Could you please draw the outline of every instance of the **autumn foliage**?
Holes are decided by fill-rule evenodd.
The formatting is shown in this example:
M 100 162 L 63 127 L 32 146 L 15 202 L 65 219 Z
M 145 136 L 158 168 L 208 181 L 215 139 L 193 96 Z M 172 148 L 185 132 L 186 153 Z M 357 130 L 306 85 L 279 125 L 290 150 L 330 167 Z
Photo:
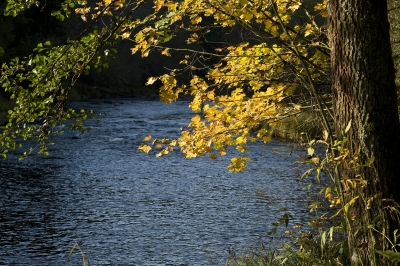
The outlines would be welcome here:
M 196 115 L 178 140 L 173 142 L 173 146 L 178 145 L 186 157 L 191 158 L 208 154 L 212 160 L 226 154 L 227 147 L 233 146 L 242 153 L 248 152 L 247 143 L 258 139 L 267 143 L 271 138 L 269 128 L 277 124 L 285 117 L 296 114 L 310 107 L 310 102 L 305 106 L 293 97 L 296 90 L 304 89 L 310 93 L 312 98 L 320 99 L 321 95 L 317 91 L 317 87 L 328 82 L 329 64 L 329 51 L 325 37 L 326 25 L 317 21 L 323 22 L 326 16 L 325 3 L 315 4 L 309 11 L 301 1 L 266 1 L 190 1 L 176 2 L 156 1 L 155 10 L 157 19 L 154 24 L 142 28 L 133 38 L 134 46 L 131 53 L 141 52 L 143 57 L 158 51 L 167 56 L 171 56 L 170 52 L 174 51 L 175 47 L 169 47 L 165 39 L 176 31 L 186 31 L 190 33 L 186 43 L 203 43 L 207 38 L 207 33 L 216 28 L 233 28 L 247 34 L 251 40 L 244 42 L 240 39 L 231 43 L 226 42 L 212 52 L 191 51 L 187 50 L 186 60 L 181 61 L 184 67 L 158 77 L 150 77 L 147 84 L 152 84 L 159 79 L 162 83 L 160 93 L 161 99 L 167 103 L 174 101 L 182 94 L 192 95 L 190 107 L 194 112 L 202 112 L 202 115 Z M 234 171 L 244 171 L 248 157 L 240 156 L 232 159 L 229 170 Z M 196 73 L 198 62 L 207 56 L 214 58 L 215 63 L 208 65 L 206 74 L 201 76 Z M 188 84 L 178 84 L 176 77 L 182 70 L 191 70 L 192 78 Z M 149 145 L 144 142 L 139 148 L 147 152 L 151 149 Z M 167 145 L 159 154 L 166 154 L 171 150 L 171 146 Z M 211 20 L 211 24 L 202 23 Z

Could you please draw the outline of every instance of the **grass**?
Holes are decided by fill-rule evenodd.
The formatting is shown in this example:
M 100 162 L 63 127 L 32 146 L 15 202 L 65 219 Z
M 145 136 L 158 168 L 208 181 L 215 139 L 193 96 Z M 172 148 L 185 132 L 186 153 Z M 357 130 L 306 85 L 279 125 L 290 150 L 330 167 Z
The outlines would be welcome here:
M 309 239 L 306 237 L 299 237 L 294 245 L 286 244 L 279 248 L 267 248 L 260 246 L 259 248 L 249 249 L 245 251 L 239 256 L 233 256 L 229 258 L 225 265 L 228 266 L 251 266 L 255 265 L 262 266 L 276 266 L 280 265 L 293 266 L 329 266 L 350 265 L 349 257 L 346 246 L 346 241 L 338 241 L 330 243 L 324 246 L 324 249 L 321 248 L 320 239 Z

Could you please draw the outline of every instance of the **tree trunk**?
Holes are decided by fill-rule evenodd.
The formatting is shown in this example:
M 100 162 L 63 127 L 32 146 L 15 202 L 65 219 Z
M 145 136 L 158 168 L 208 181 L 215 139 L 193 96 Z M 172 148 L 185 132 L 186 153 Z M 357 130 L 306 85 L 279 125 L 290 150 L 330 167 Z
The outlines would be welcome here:
M 344 205 L 354 198 L 360 196 L 350 208 L 347 216 L 348 220 L 349 244 L 353 265 L 385 265 L 389 263 L 373 251 L 390 249 L 391 245 L 385 240 L 382 234 L 392 238 L 394 229 L 400 228 L 398 220 L 393 209 L 400 200 L 400 154 L 399 135 L 400 131 L 395 82 L 395 71 L 392 60 L 387 12 L 387 2 L 382 0 L 328 0 L 329 28 L 328 32 L 331 50 L 333 104 L 335 120 L 335 128 L 337 135 L 341 134 L 351 120 L 351 127 L 346 136 L 348 140 L 347 147 L 350 153 L 350 157 L 356 155 L 359 148 L 358 162 L 360 167 L 349 164 L 343 165 L 340 171 L 341 184 L 344 191 Z M 370 229 L 372 224 L 379 233 Z M 370 167 L 364 166 L 371 162 Z

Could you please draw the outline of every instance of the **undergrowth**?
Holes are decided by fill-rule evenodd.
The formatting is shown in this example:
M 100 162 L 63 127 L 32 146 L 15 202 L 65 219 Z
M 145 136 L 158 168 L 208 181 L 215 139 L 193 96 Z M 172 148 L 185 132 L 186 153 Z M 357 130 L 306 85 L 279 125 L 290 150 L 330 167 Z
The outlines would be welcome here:
M 372 251 L 368 254 L 372 265 L 396 265 L 400 265 L 400 229 L 394 230 L 393 236 L 382 230 L 377 220 L 384 222 L 385 217 L 375 217 L 373 221 L 366 215 L 357 219 L 363 219 L 362 226 L 354 227 L 350 221 L 352 208 L 358 204 L 366 206 L 363 212 L 367 212 L 371 198 L 365 197 L 363 192 L 368 184 L 363 178 L 362 174 L 358 175 L 358 180 L 351 180 L 340 177 L 339 166 L 344 163 L 355 169 L 360 169 L 369 165 L 359 165 L 358 160 L 359 154 L 350 155 L 347 147 L 347 140 L 346 135 L 351 126 L 350 122 L 341 138 L 334 140 L 333 144 L 328 144 L 327 139 L 318 141 L 312 140 L 308 142 L 307 157 L 301 161 L 311 167 L 302 175 L 300 179 L 312 177 L 320 181 L 323 175 L 330 178 L 331 182 L 319 192 L 329 204 L 332 211 L 321 215 L 317 211 L 323 203 L 317 201 L 309 204 L 310 210 L 315 213 L 315 217 L 308 222 L 309 231 L 303 232 L 299 226 L 294 226 L 294 230 L 287 230 L 283 232 L 292 236 L 290 241 L 278 247 L 267 248 L 262 244 L 258 247 L 244 251 L 240 256 L 232 255 L 225 265 L 239 265 L 248 266 L 252 265 L 269 266 L 279 265 L 298 266 L 314 266 L 325 265 L 329 266 L 362 265 L 359 260 L 361 249 L 353 249 L 351 256 L 348 243 L 353 243 L 359 232 L 364 231 L 370 234 L 377 234 L 386 239 L 388 244 L 384 247 L 372 245 Z M 285 226 L 287 229 L 292 216 L 285 214 L 274 225 L 275 234 L 278 226 Z M 316 144 L 327 145 L 326 154 L 321 156 L 314 149 Z M 393 204 L 390 211 L 400 217 L 399 204 Z M 351 199 L 344 199 L 348 192 L 354 192 L 355 196 Z M 350 181 L 353 186 L 348 186 Z

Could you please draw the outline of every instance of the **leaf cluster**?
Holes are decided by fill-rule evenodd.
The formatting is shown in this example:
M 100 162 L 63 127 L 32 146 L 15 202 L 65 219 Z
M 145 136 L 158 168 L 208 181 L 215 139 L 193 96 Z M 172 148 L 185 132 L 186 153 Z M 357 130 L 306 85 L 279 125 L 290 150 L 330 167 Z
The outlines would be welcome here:
M 278 124 L 285 117 L 296 114 L 305 109 L 299 101 L 293 102 L 295 92 L 302 88 L 308 90 L 313 97 L 319 97 L 316 91 L 316 84 L 329 82 L 329 49 L 324 41 L 326 26 L 316 23 L 316 17 L 326 18 L 325 2 L 318 3 L 310 13 L 301 1 L 260 1 L 221 1 L 217 2 L 189 1 L 173 2 L 158 1 L 154 10 L 159 12 L 155 23 L 142 29 L 135 35 L 133 53 L 140 51 L 142 56 L 146 56 L 152 51 L 157 51 L 170 56 L 175 47 L 169 47 L 163 37 L 173 29 L 188 32 L 187 44 L 202 43 L 209 32 L 218 27 L 223 28 L 239 29 L 251 37 L 247 42 L 233 43 L 226 42 L 212 52 L 204 52 L 187 50 L 186 59 L 180 62 L 185 66 L 181 69 L 175 69 L 162 76 L 149 78 L 147 85 L 153 84 L 157 80 L 161 81 L 160 95 L 162 100 L 168 103 L 176 100 L 180 94 L 189 94 L 193 99 L 189 107 L 195 112 L 203 114 L 194 116 L 191 122 L 178 139 L 178 145 L 187 159 L 208 154 L 212 160 L 226 154 L 227 147 L 234 146 L 239 152 L 244 153 L 248 151 L 247 143 L 259 140 L 267 143 L 271 138 L 267 128 Z M 249 158 L 240 156 L 233 159 L 228 169 L 232 171 L 243 171 Z M 177 77 L 184 71 L 190 71 L 192 76 L 189 84 L 178 84 Z M 208 65 L 205 75 L 195 74 L 200 71 L 196 64 L 204 67 L 211 57 L 215 64 Z M 211 26 L 205 21 L 212 21 Z M 300 23 L 299 17 L 305 20 Z
M 84 119 L 92 116 L 92 112 L 84 110 L 74 110 L 67 105 L 68 93 L 79 77 L 87 72 L 92 68 L 100 70 L 108 65 L 103 61 L 113 53 L 114 49 L 108 50 L 103 47 L 114 45 L 116 33 L 124 22 L 124 18 L 117 18 L 114 22 L 99 30 L 91 24 L 86 31 L 75 40 L 69 40 L 66 44 L 53 46 L 50 41 L 39 43 L 30 56 L 22 58 L 14 58 L 8 63 L 2 65 L 0 80 L 2 88 L 11 95 L 11 99 L 15 101 L 15 107 L 8 112 L 8 122 L 0 135 L 0 151 L 4 159 L 10 148 L 14 149 L 22 146 L 22 142 L 29 139 L 34 140 L 39 148 L 38 153 L 47 154 L 47 145 L 53 143 L 51 137 L 61 133 L 59 125 L 67 122 L 69 129 L 85 132 L 91 130 L 83 126 Z M 28 152 L 24 153 L 21 158 L 30 154 L 36 147 L 31 147 Z M 103 8 L 101 12 L 105 13 L 107 9 Z

